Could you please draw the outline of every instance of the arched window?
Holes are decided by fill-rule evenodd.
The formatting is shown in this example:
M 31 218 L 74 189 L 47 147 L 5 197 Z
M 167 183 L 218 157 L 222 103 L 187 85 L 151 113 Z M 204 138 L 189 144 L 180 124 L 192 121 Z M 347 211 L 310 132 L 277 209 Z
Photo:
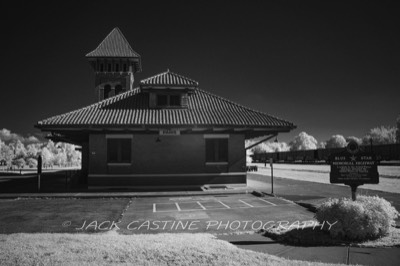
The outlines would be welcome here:
M 108 85 L 108 84 L 104 86 L 104 98 L 102 99 L 106 99 L 110 97 L 111 89 L 111 85 Z
M 115 88 L 115 95 L 117 95 L 121 93 L 122 91 L 122 86 L 120 85 L 116 85 Z

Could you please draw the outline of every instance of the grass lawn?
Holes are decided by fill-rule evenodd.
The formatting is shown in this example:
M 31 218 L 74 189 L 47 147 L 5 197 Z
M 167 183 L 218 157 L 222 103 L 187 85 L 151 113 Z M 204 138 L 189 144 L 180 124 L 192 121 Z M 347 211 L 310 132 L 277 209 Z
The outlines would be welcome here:
M 147 235 L 120 235 L 112 231 L 104 234 L 22 234 L 0 235 L 0 265 L 122 265 L 337 265 L 309 262 L 293 261 L 266 254 L 241 249 L 225 241 L 217 239 L 209 234 L 169 234 Z
M 278 163 L 274 164 L 274 169 L 290 170 L 295 171 L 315 172 L 320 173 L 329 173 L 330 171 L 330 165 L 326 165 L 304 164 L 276 164 Z M 383 177 L 400 178 L 400 166 L 393 166 L 379 165 L 378 167 L 378 171 L 381 177 Z M 262 167 L 265 165 L 263 164 L 257 164 L 257 165 Z M 267 164 L 268 169 L 269 168 L 269 164 Z
M 32 198 L 28 199 L 0 200 L 0 233 L 18 233 L 47 232 L 51 233 L 62 232 L 71 233 L 76 232 L 75 228 L 79 228 L 85 220 L 92 221 L 92 220 L 105 221 L 117 221 L 119 217 L 128 203 L 130 199 L 76 199 L 72 198 L 48 199 L 37 199 Z M 64 226 L 66 222 L 69 226 Z

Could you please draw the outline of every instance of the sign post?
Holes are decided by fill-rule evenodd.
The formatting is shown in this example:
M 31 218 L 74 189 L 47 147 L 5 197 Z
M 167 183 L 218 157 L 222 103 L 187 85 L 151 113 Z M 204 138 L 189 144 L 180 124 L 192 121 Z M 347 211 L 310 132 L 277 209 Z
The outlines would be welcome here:
M 274 194 L 273 185 L 273 159 L 271 158 L 269 159 L 271 170 L 271 194 Z
M 352 199 L 354 202 L 356 199 L 356 195 L 357 187 L 364 184 L 379 184 L 379 174 L 377 170 L 377 162 L 374 154 L 361 151 L 356 141 L 350 141 L 346 148 L 346 150 L 340 153 L 333 154 L 331 158 L 331 162 L 330 183 L 343 183 L 351 187 Z
M 40 181 L 42 170 L 42 158 L 40 154 L 38 157 L 37 164 L 37 168 L 38 184 L 38 191 L 40 191 L 40 185 L 41 179 Z

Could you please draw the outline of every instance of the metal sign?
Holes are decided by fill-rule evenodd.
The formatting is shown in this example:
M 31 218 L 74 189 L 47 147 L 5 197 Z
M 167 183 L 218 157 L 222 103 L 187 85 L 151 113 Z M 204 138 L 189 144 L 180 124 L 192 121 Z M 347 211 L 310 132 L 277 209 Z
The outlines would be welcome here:
M 159 135 L 162 136 L 179 136 L 180 134 L 180 130 L 176 129 L 163 129 L 159 130 Z
M 350 142 L 344 152 L 332 155 L 331 162 L 330 183 L 342 183 L 350 185 L 375 184 L 379 184 L 379 174 L 377 168 L 377 162 L 374 154 L 362 152 L 356 142 Z

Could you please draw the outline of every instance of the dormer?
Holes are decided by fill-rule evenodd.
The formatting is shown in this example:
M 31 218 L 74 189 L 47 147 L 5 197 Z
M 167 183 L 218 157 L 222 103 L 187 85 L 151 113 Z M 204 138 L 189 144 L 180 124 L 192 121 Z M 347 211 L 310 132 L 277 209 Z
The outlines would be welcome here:
M 198 87 L 198 82 L 172 72 L 168 69 L 167 71 L 157 75 L 148 78 L 141 81 L 140 84 L 141 91 L 149 94 L 149 108 L 186 108 L 188 105 L 188 98 L 194 89 Z

